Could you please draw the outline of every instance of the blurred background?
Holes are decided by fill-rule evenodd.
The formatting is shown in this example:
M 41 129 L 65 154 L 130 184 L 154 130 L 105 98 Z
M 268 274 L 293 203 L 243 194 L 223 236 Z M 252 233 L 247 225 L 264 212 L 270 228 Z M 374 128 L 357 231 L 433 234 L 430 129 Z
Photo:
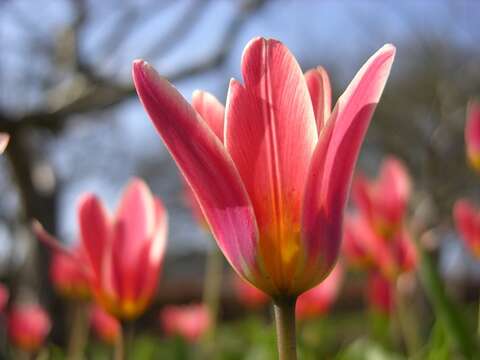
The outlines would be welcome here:
M 173 162 L 140 105 L 131 81 L 130 68 L 133 59 L 147 59 L 189 99 L 193 90 L 200 88 L 211 92 L 224 102 L 230 77 L 240 78 L 240 58 L 244 46 L 253 36 L 275 37 L 289 46 L 304 70 L 322 64 L 330 74 L 336 99 L 365 60 L 385 43 L 392 43 L 398 48 L 392 74 L 376 112 L 362 151 L 358 167 L 374 173 L 384 154 L 394 154 L 406 163 L 414 180 L 412 208 L 421 212 L 430 226 L 439 229 L 439 256 L 442 274 L 458 299 L 475 298 L 480 278 L 480 270 L 453 233 L 451 209 L 454 200 L 460 196 L 480 199 L 478 181 L 465 164 L 463 132 L 467 101 L 480 94 L 480 2 L 472 0 L 343 1 L 221 0 L 0 0 L 0 131 L 11 134 L 11 141 L 0 163 L 0 279 L 9 286 L 12 298 L 36 296 L 50 311 L 59 303 L 48 280 L 49 252 L 30 234 L 30 220 L 35 217 L 51 232 L 68 244 L 76 240 L 76 199 L 85 191 L 94 191 L 113 209 L 124 186 L 133 175 L 145 179 L 154 193 L 163 199 L 170 214 L 168 248 L 157 303 L 198 301 L 201 297 L 205 252 L 214 245 L 208 235 L 197 225 L 183 199 L 183 186 Z M 236 316 L 235 306 L 229 303 L 229 289 L 223 288 L 224 316 Z M 352 306 L 361 301 L 361 294 L 351 290 L 345 306 Z M 53 339 L 62 343 L 61 327 L 54 327 Z M 61 323 L 62 312 L 52 311 L 51 315 Z

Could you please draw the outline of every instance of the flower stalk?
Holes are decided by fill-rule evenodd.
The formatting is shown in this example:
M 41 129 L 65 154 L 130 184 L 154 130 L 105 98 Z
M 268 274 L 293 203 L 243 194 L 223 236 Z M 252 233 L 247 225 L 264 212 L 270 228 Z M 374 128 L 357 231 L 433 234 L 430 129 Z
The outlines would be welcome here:
M 77 360 L 83 359 L 85 346 L 87 342 L 88 332 L 88 304 L 83 301 L 76 301 L 72 303 L 72 314 L 73 314 L 69 339 L 68 350 L 68 359 Z
M 296 327 L 295 312 L 296 298 L 288 299 L 277 301 L 275 301 L 274 306 L 275 319 L 277 338 L 277 345 L 279 356 L 279 360 L 297 360 L 296 339 Z

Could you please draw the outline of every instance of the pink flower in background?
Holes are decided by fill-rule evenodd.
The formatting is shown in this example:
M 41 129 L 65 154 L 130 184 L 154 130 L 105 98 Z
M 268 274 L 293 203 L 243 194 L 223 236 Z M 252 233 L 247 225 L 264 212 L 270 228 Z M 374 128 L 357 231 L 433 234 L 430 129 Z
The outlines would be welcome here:
M 465 139 L 467 158 L 472 168 L 477 171 L 480 171 L 480 102 L 473 101 L 469 103 L 467 111 L 467 119 L 465 129 Z
M 8 288 L 4 285 L 0 283 L 0 315 L 3 314 L 7 305 L 9 297 L 9 292 Z
M 347 215 L 344 225 L 343 254 L 351 266 L 364 270 L 373 270 L 382 273 L 385 277 L 393 279 L 402 273 L 411 271 L 415 269 L 417 262 L 417 255 L 414 243 L 407 229 L 403 225 L 389 240 L 381 236 L 374 232 L 368 221 L 359 213 Z
M 380 312 L 385 314 L 389 314 L 393 311 L 394 305 L 394 283 L 377 272 L 372 272 L 369 276 L 368 282 L 367 293 L 368 302 L 372 308 Z
M 246 307 L 252 309 L 260 308 L 270 302 L 270 297 L 266 294 L 235 274 L 233 278 L 233 283 L 235 294 L 240 303 Z
M 25 351 L 34 352 L 38 350 L 42 345 L 51 328 L 51 322 L 49 316 L 41 306 L 33 304 L 35 305 L 17 305 L 12 308 L 8 316 L 8 335 L 10 340 L 13 345 Z
M 79 261 L 79 265 L 87 268 L 91 289 L 97 302 L 107 311 L 117 317 L 124 319 L 132 319 L 141 315 L 149 304 L 155 292 L 166 246 L 167 232 L 167 213 L 160 199 L 154 197 L 145 183 L 139 179 L 134 179 L 128 185 L 122 196 L 117 210 L 113 216 L 106 211 L 101 201 L 94 194 L 86 194 L 81 197 L 78 207 L 78 218 L 80 233 L 81 245 L 85 252 L 86 261 Z M 36 226 L 35 231 L 42 240 L 75 259 L 80 260 L 73 253 L 64 249 L 43 230 Z
M 87 260 L 85 253 L 81 247 L 77 246 L 72 252 L 75 257 L 65 254 L 60 251 L 53 252 L 50 263 L 50 278 L 54 286 L 59 293 L 69 298 L 76 299 L 87 299 L 90 295 L 90 287 L 88 275 L 85 264 Z
M 10 137 L 8 134 L 0 132 L 0 154 L 2 154 L 5 150 L 7 146 L 10 139 Z
M 114 317 L 105 312 L 100 306 L 94 305 L 91 310 L 90 320 L 92 329 L 93 329 L 97 337 L 104 342 L 110 344 L 114 344 L 120 335 L 121 329 L 120 322 Z
M 356 205 L 362 213 L 371 224 L 372 228 L 381 236 L 388 238 L 392 236 L 403 224 L 411 191 L 411 180 L 408 171 L 403 163 L 393 156 L 388 156 L 382 163 L 377 180 L 368 181 L 363 175 L 358 175 L 353 182 L 352 191 L 352 196 Z
M 454 206 L 454 218 L 457 230 L 466 245 L 476 258 L 480 259 L 480 213 L 467 199 L 461 199 L 456 202 Z
M 297 303 L 296 310 L 297 317 L 301 320 L 315 317 L 323 314 L 327 312 L 338 297 L 343 280 L 343 269 L 341 264 L 339 261 L 325 280 L 315 287 L 302 294 L 299 298 Z
M 160 322 L 165 333 L 170 336 L 178 335 L 190 342 L 195 342 L 209 329 L 210 323 L 210 319 L 208 309 L 202 304 L 194 304 L 196 305 L 170 306 L 163 308 L 160 314 Z
M 341 240 L 343 212 L 356 159 L 371 117 L 388 77 L 395 53 L 394 47 L 388 44 L 374 54 L 360 70 L 331 112 L 329 82 L 325 71 L 321 68 L 312 70 L 304 76 L 295 58 L 283 44 L 273 39 L 256 38 L 245 47 L 242 60 L 243 84 L 235 80 L 231 80 L 224 115 L 220 116 L 224 108 L 212 96 L 201 93 L 202 109 L 198 105 L 190 106 L 168 81 L 159 76 L 151 66 L 140 60 L 133 63 L 133 78 L 139 96 L 145 108 L 192 190 L 206 220 L 220 248 L 237 273 L 274 298 L 298 295 L 319 283 L 332 269 L 337 259 Z M 214 123 L 202 110 L 217 114 Z

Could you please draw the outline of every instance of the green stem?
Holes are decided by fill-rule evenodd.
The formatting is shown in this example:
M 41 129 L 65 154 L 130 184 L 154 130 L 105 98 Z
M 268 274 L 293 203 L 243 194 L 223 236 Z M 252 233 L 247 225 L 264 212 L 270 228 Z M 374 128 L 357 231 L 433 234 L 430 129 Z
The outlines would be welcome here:
M 204 336 L 200 345 L 199 357 L 207 359 L 213 357 L 214 347 L 214 340 L 216 333 L 221 293 L 221 287 L 223 267 L 223 258 L 221 253 L 217 246 L 214 243 L 207 255 L 204 281 L 203 298 L 203 302 L 208 309 L 210 318 L 210 326 L 208 331 Z
M 215 334 L 218 318 L 221 290 L 222 273 L 223 267 L 223 259 L 220 251 L 215 244 L 210 250 L 207 256 L 206 270 L 205 274 L 203 294 L 203 302 L 208 308 L 210 316 L 210 328 L 209 337 L 213 338 Z
M 407 304 L 407 300 L 401 289 L 400 290 L 397 285 L 395 288 L 395 298 L 397 318 L 400 330 L 407 350 L 407 354 L 411 357 L 419 350 L 421 345 L 420 336 L 418 333 L 418 329 L 415 318 L 413 318 L 410 310 L 412 307 Z
M 114 354 L 113 359 L 116 360 L 125 360 L 124 336 L 123 331 L 124 333 L 123 324 L 121 324 L 119 334 L 115 342 L 114 347 Z
M 72 303 L 72 312 L 73 316 L 72 320 L 70 333 L 69 337 L 68 352 L 68 359 L 79 360 L 83 358 L 85 346 L 87 342 L 88 332 L 88 304 L 83 301 L 76 301 Z
M 472 359 L 477 350 L 477 346 L 466 326 L 461 314 L 446 294 L 442 281 L 430 254 L 417 243 L 417 248 L 421 256 L 420 278 L 425 289 L 427 296 L 431 302 L 435 313 L 437 317 L 441 322 L 450 340 L 457 346 L 459 351 L 468 359 Z
M 480 300 L 479 298 L 478 309 L 478 318 L 477 333 L 480 338 Z
M 296 343 L 296 333 L 295 310 L 296 298 L 291 299 L 285 299 L 281 301 L 275 301 L 274 308 L 277 338 L 277 345 L 279 356 L 279 360 L 297 360 Z

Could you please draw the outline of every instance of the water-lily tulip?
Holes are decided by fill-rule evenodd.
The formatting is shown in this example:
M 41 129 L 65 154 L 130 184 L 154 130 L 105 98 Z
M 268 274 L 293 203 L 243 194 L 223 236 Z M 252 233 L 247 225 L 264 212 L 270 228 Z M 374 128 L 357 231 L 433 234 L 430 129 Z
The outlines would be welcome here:
M 233 282 L 233 286 L 235 294 L 240 303 L 246 307 L 252 309 L 256 309 L 261 307 L 268 303 L 270 300 L 269 296 L 262 291 L 258 289 L 238 276 L 234 274 Z
M 356 205 L 368 220 L 375 231 L 381 236 L 388 238 L 393 235 L 402 225 L 404 220 L 411 191 L 411 182 L 409 174 L 404 164 L 398 159 L 392 156 L 388 156 L 383 162 L 377 179 L 370 181 L 362 175 L 357 176 L 353 182 L 352 191 L 352 195 Z
M 94 305 L 91 310 L 90 318 L 91 326 L 95 333 L 98 338 L 104 342 L 108 344 L 114 344 L 121 335 L 121 326 L 118 320 L 103 310 L 101 307 Z
M 0 316 L 4 311 L 8 302 L 9 296 L 9 292 L 8 288 L 4 285 L 0 283 Z
M 470 164 L 473 169 L 480 172 L 480 103 L 475 101 L 471 101 L 469 105 L 467 111 L 467 120 L 465 128 L 465 140 L 467 157 Z
M 454 206 L 454 218 L 457 230 L 467 247 L 473 254 L 476 258 L 480 259 L 480 211 L 475 208 L 467 199 L 461 199 L 456 202 Z
M 42 345 L 51 328 L 51 322 L 49 317 L 43 308 L 35 304 L 16 305 L 11 310 L 8 317 L 8 332 L 9 338 L 13 345 L 27 352 L 36 352 Z
M 78 207 L 79 235 L 87 260 L 80 265 L 86 266 L 89 277 L 90 287 L 97 302 L 107 311 L 117 317 L 124 319 L 133 319 L 142 314 L 150 302 L 155 292 L 165 250 L 167 230 L 167 213 L 160 199 L 154 197 L 145 183 L 139 179 L 134 179 L 128 185 L 122 197 L 114 216 L 109 215 L 100 200 L 94 194 L 86 194 L 81 197 Z M 56 241 L 48 239 L 48 235 L 37 229 L 40 238 L 51 244 Z M 71 258 L 75 258 L 74 254 L 70 253 Z
M 371 117 L 389 74 L 395 51 L 392 45 L 384 46 L 368 60 L 339 99 L 334 109 L 330 111 L 329 96 L 322 96 L 319 101 L 319 93 L 325 89 L 325 72 L 318 69 L 311 71 L 307 81 L 294 57 L 282 43 L 273 39 L 255 38 L 245 48 L 242 60 L 243 84 L 235 80 L 231 81 L 227 98 L 224 119 L 213 125 L 187 102 L 168 81 L 158 75 L 147 62 L 139 60 L 133 63 L 133 77 L 137 92 L 146 110 L 193 192 L 219 246 L 237 273 L 277 300 L 295 297 L 317 284 L 327 276 L 336 262 L 340 245 L 343 212 L 356 159 Z M 207 101 L 210 110 L 220 112 L 216 101 Z
M 210 319 L 208 309 L 203 304 L 196 304 L 194 305 L 172 306 L 167 306 L 160 312 L 160 322 L 165 333 L 170 336 L 176 335 L 181 337 L 190 342 L 196 342 L 208 329 L 210 325 Z
M 81 246 L 77 246 L 72 252 L 74 256 L 67 255 L 60 251 L 55 251 L 53 252 L 50 264 L 50 278 L 54 286 L 59 293 L 66 297 L 74 299 L 86 299 L 89 297 L 90 293 L 88 274 L 85 267 L 86 255 Z
M 302 294 L 298 299 L 296 308 L 297 318 L 301 320 L 315 317 L 323 314 L 327 312 L 337 298 L 340 290 L 343 279 L 343 269 L 341 263 L 337 263 L 337 264 L 332 271 L 322 283 Z

